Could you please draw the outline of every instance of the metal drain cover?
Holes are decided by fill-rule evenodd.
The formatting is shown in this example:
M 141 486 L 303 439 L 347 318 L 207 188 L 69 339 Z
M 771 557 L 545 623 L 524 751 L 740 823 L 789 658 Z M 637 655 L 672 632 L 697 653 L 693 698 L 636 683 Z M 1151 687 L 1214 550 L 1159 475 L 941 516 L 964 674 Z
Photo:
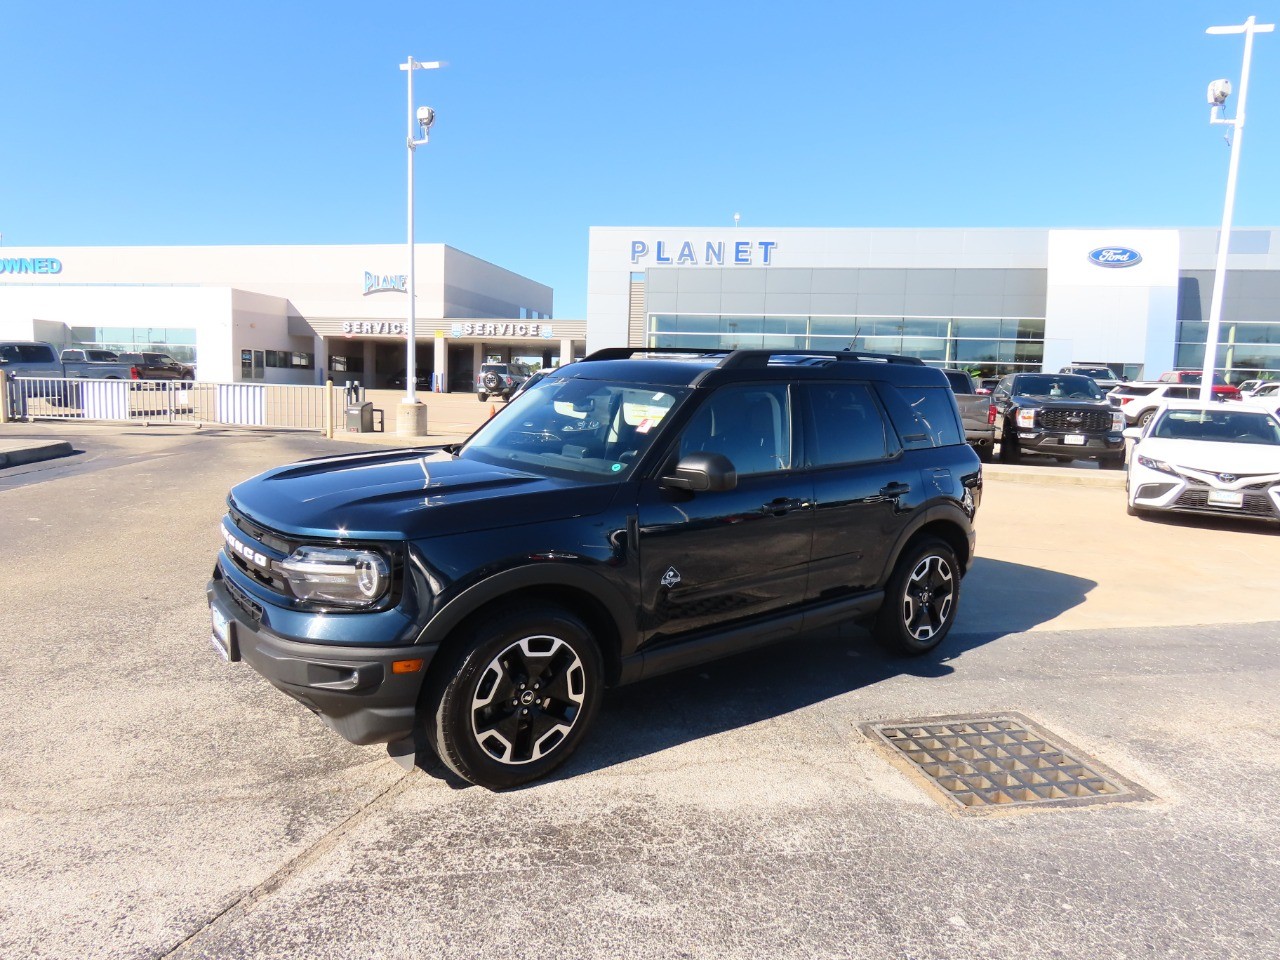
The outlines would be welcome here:
M 945 805 L 955 804 L 965 813 L 990 812 L 1001 809 L 1072 807 L 1090 804 L 1154 799 L 1147 791 L 1091 758 L 1020 714 L 1009 712 L 995 715 L 956 715 L 886 723 L 864 723 L 860 729 L 874 741 L 888 747 L 894 757 L 904 759 L 946 798 Z

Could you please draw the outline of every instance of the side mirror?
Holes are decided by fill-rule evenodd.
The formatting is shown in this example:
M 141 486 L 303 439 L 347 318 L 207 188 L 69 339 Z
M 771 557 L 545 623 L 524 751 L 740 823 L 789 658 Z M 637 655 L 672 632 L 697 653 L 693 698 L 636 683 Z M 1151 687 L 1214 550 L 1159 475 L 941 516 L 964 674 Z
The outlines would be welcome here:
M 667 489 L 681 489 L 697 492 L 714 492 L 732 490 L 737 484 L 736 470 L 730 460 L 722 454 L 705 452 L 690 453 L 680 460 L 672 472 L 660 478 L 660 487 Z
M 1141 439 L 1143 431 L 1141 427 L 1127 427 L 1122 432 L 1122 436 L 1126 439 L 1135 441 Z

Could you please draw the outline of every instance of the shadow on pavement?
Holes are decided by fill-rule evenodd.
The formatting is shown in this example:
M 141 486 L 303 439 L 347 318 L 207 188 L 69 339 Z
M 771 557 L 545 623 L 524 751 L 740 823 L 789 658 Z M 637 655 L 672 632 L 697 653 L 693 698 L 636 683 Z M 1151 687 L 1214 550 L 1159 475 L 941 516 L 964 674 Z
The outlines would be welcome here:
M 555 777 L 567 777 L 607 767 L 691 741 L 763 721 L 896 676 L 943 677 L 956 671 L 951 663 L 965 652 L 1048 620 L 1082 602 L 1094 581 L 1017 564 L 983 559 L 976 561 L 965 581 L 957 627 L 937 649 L 921 657 L 903 657 L 886 652 L 864 629 L 848 624 L 608 692 L 588 739 Z M 991 615 L 968 618 L 975 605 L 995 607 Z

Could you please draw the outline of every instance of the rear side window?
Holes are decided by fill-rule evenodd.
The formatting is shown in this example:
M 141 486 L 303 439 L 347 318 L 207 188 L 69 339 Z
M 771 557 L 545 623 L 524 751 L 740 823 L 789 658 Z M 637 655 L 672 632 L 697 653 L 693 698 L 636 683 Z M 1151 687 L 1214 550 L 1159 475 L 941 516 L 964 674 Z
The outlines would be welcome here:
M 943 371 L 953 391 L 958 394 L 969 394 L 973 393 L 973 389 L 972 382 L 966 373 L 954 371 Z
M 13 344 L 0 348 L 0 355 L 11 362 L 36 363 L 52 363 L 56 360 L 53 350 L 48 346 L 37 344 Z
M 956 445 L 964 442 L 964 434 L 954 396 L 949 389 L 941 387 L 890 387 L 886 386 L 883 391 L 905 446 L 909 448 Z M 889 396 L 897 397 L 902 406 L 889 400 Z
M 809 429 L 805 447 L 807 464 L 812 467 L 882 460 L 898 452 L 895 442 L 890 450 L 889 433 L 879 406 L 867 385 L 854 382 L 839 382 L 804 385 L 809 407 Z

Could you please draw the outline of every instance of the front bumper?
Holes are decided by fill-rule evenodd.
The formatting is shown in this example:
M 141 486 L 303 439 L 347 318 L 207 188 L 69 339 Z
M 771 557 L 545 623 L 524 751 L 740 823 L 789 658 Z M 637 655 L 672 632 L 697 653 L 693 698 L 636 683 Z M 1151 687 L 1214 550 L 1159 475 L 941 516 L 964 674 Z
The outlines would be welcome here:
M 261 626 L 260 619 L 233 596 L 225 579 L 215 578 L 206 585 L 209 604 L 228 624 L 225 646 L 225 655 L 233 662 L 243 660 L 276 687 L 316 713 L 325 724 L 354 744 L 387 743 L 409 737 L 414 729 L 418 696 L 436 646 L 352 647 L 300 642 L 275 635 Z M 412 659 L 422 659 L 421 667 L 411 673 L 396 673 L 392 664 Z
M 1088 434 L 1075 434 L 1059 431 L 1029 430 L 1018 428 L 1019 447 L 1025 452 L 1037 453 L 1055 456 L 1072 456 L 1077 459 L 1095 457 L 1103 459 L 1124 457 L 1125 441 L 1121 433 L 1109 433 L 1104 435 Z
M 1128 478 L 1129 505 L 1138 509 L 1280 522 L 1280 479 L 1264 483 L 1241 481 L 1232 484 L 1212 483 L 1152 469 L 1137 462 L 1136 457 L 1131 460 Z

